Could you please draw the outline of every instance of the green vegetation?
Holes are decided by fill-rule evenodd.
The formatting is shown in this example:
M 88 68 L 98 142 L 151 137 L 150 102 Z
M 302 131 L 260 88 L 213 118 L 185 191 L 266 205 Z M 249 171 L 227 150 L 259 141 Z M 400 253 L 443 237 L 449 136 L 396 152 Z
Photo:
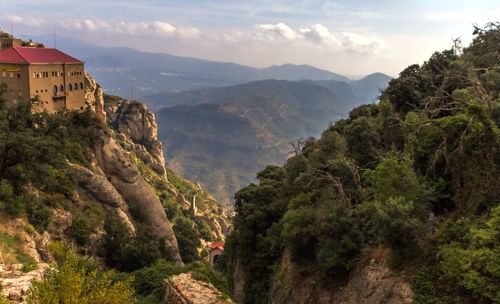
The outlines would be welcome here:
M 90 111 L 49 114 L 45 112 L 32 114 L 32 107 L 39 101 L 22 102 L 12 105 L 6 105 L 1 96 L 6 88 L 0 86 L 0 152 L 0 208 L 11 217 L 25 217 L 40 233 L 47 229 L 52 213 L 51 208 L 74 196 L 75 186 L 74 182 L 66 172 L 68 167 L 68 161 L 75 163 L 84 164 L 88 163 L 87 149 L 93 141 L 93 129 L 99 124 Z
M 135 236 L 130 233 L 129 227 L 113 213 L 106 211 L 100 203 L 87 199 L 86 194 L 81 192 L 69 173 L 69 162 L 88 167 L 93 156 L 87 153 L 91 152 L 96 134 L 107 127 L 101 124 L 90 111 L 79 112 L 33 113 L 32 108 L 38 101 L 23 102 L 15 104 L 6 104 L 1 98 L 4 88 L 0 87 L 0 214 L 8 219 L 21 218 L 30 224 L 25 228 L 40 233 L 47 231 L 52 235 L 71 241 L 80 254 L 98 254 L 102 259 L 103 264 L 98 266 L 94 260 L 77 256 L 61 244 L 55 245 L 53 253 L 58 257 L 58 268 L 49 272 L 44 281 L 34 284 L 30 296 L 30 303 L 134 303 L 137 295 L 137 303 L 160 303 L 163 290 L 163 280 L 170 275 L 191 270 L 196 278 L 209 282 L 227 292 L 224 276 L 202 263 L 198 252 L 201 237 L 212 241 L 212 233 L 206 219 L 197 218 L 179 204 L 173 192 L 189 198 L 196 193 L 199 210 L 211 214 L 213 207 L 213 198 L 197 185 L 169 172 L 168 181 L 157 174 L 137 157 L 133 157 L 146 180 L 155 188 L 165 208 L 177 236 L 181 255 L 187 266 L 179 267 L 172 262 L 171 253 L 165 249 L 164 242 L 143 225 L 140 210 L 129 208 L 135 229 Z M 10 263 L 21 263 L 24 271 L 32 271 L 36 266 L 35 260 L 25 253 L 24 242 L 17 233 L 12 235 L 2 231 L 0 238 L 3 256 Z M 68 212 L 71 218 L 71 225 L 63 231 L 59 231 L 56 222 L 59 218 L 54 208 L 60 213 Z M 98 251 L 91 237 L 102 226 L 104 234 Z M 119 273 L 102 271 L 103 267 L 115 268 Z M 108 96 L 110 103 L 119 97 Z M 128 143 L 120 142 L 126 150 Z
M 180 217 L 182 216 L 176 218 L 175 223 L 173 227 L 174 232 L 178 240 L 179 251 L 184 262 L 189 263 L 200 259 L 198 252 L 198 248 L 201 247 L 200 236 L 195 223 L 187 217 Z
M 390 265 L 395 269 L 402 269 L 413 275 L 412 283 L 416 303 L 500 303 L 499 240 L 500 232 L 500 118 L 500 24 L 493 23 L 474 30 L 475 38 L 470 46 L 464 49 L 457 47 L 435 54 L 421 66 L 413 65 L 404 70 L 381 95 L 379 103 L 361 106 L 351 111 L 348 118 L 340 120 L 323 132 L 320 139 L 301 140 L 294 143 L 295 154 L 283 167 L 269 166 L 257 175 L 258 184 L 250 184 L 235 194 L 235 227 L 226 244 L 227 274 L 231 278 L 236 262 L 243 268 L 245 303 L 268 303 L 271 284 L 274 280 L 285 280 L 281 265 L 283 253 L 289 254 L 294 268 L 303 276 L 313 277 L 324 287 L 343 284 L 366 248 L 382 246 L 390 249 Z
M 159 259 L 164 258 L 171 260 L 170 254 L 165 250 L 164 242 L 149 231 L 140 225 L 137 225 L 136 236 L 131 236 L 128 228 L 125 223 L 115 216 L 110 215 L 106 220 L 104 227 L 105 232 L 104 239 L 104 245 L 105 253 L 104 258 L 107 265 L 122 271 L 130 272 L 150 265 Z
M 28 293 L 27 303 L 32 304 L 55 304 L 59 303 L 106 304 L 128 304 L 134 302 L 134 294 L 130 280 L 122 281 L 115 281 L 115 275 L 113 271 L 104 271 L 91 259 L 75 255 L 67 246 L 61 243 L 54 243 L 51 249 L 57 261 L 57 268 L 49 271 L 42 281 L 37 281 L 33 282 Z
M 152 304 L 161 303 L 164 291 L 163 285 L 165 278 L 185 272 L 191 272 L 194 279 L 210 283 L 226 295 L 229 293 L 227 283 L 223 274 L 216 271 L 205 263 L 198 262 L 189 264 L 182 267 L 166 261 L 164 260 L 159 260 L 150 266 L 149 266 L 133 272 L 129 274 L 122 273 L 118 277 L 128 277 L 133 278 L 133 287 L 136 291 L 137 299 L 137 304 Z

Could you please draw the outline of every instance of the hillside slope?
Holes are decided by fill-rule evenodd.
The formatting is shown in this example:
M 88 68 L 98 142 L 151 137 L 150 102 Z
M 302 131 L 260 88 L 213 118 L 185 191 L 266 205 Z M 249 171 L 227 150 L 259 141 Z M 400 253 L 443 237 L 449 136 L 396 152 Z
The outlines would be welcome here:
M 32 106 L 37 100 L 21 102 L 13 105 L 5 104 L 1 97 L 5 88 L 0 86 L 0 147 L 3 152 L 0 156 L 0 244 L 2 268 L 8 272 L 0 272 L 0 281 L 3 285 L 2 293 L 12 299 L 23 300 L 29 287 L 29 277 L 40 277 L 48 264 L 54 266 L 58 256 L 52 251 L 54 242 L 64 242 L 79 253 L 94 257 L 105 266 L 123 272 L 122 276 L 161 261 L 179 273 L 183 264 L 201 261 L 202 241 L 222 240 L 228 232 L 230 214 L 216 203 L 214 199 L 198 185 L 180 177 L 164 167 L 163 148 L 158 140 L 155 116 L 143 104 L 117 99 L 105 103 L 102 88 L 87 74 L 85 83 L 87 111 L 32 114 Z M 155 296 L 138 282 L 135 288 L 139 296 L 150 296 L 149 304 Z M 191 202 L 193 195 L 197 197 L 197 208 L 192 211 Z M 161 287 L 163 274 L 157 278 Z
M 308 139 L 283 166 L 269 166 L 257 174 L 258 183 L 252 183 L 236 193 L 234 228 L 226 243 L 227 273 L 235 298 L 238 303 L 444 303 L 500 303 L 500 201 L 500 23 L 492 23 L 483 28 L 475 28 L 473 43 L 467 48 L 454 48 L 433 54 L 423 65 L 410 65 L 383 91 L 379 103 L 359 106 L 351 111 L 348 118 L 340 120 L 325 130 L 319 139 Z

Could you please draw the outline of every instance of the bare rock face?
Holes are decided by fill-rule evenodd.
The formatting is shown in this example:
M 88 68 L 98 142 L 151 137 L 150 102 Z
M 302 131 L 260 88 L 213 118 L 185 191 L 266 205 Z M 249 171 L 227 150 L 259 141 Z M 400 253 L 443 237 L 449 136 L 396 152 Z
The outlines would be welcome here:
M 104 94 L 102 89 L 100 85 L 87 73 L 85 73 L 85 99 L 86 103 L 102 122 L 106 122 L 106 116 L 104 110 Z
M 392 304 L 411 304 L 413 300 L 413 293 L 409 284 L 405 279 L 403 275 L 395 273 L 388 268 L 385 260 L 362 260 L 350 275 L 347 284 L 341 288 L 329 289 L 323 288 L 311 277 L 304 277 L 295 269 L 290 261 L 288 254 L 284 254 L 283 259 L 284 275 L 275 281 L 271 291 L 271 303 L 281 304 L 282 303 L 294 303 L 301 304 L 312 303 L 367 304 L 379 303 Z
M 186 304 L 213 304 L 234 303 L 229 299 L 223 300 L 223 294 L 211 284 L 193 279 L 191 273 L 183 273 L 173 276 L 165 281 L 165 291 L 163 303 L 169 304 L 173 303 Z
M 112 210 L 126 225 L 132 235 L 135 235 L 135 228 L 128 214 L 127 204 L 120 194 L 108 180 L 100 168 L 94 163 L 91 166 L 92 170 L 82 166 L 74 164 L 71 164 L 71 170 L 73 176 L 80 186 L 84 189 L 105 206 L 108 210 Z
M 150 165 L 152 169 L 160 175 L 165 176 L 165 162 L 162 144 L 158 140 L 157 131 L 158 129 L 154 113 L 150 112 L 145 105 L 134 101 L 122 101 L 105 105 L 105 111 L 110 125 L 122 135 L 124 136 L 124 140 L 129 140 L 134 151 L 146 164 Z
M 138 168 L 130 159 L 121 146 L 104 130 L 100 130 L 97 135 L 97 140 L 95 150 L 96 159 L 99 166 L 107 179 L 117 191 L 130 208 L 138 211 L 146 224 L 151 231 L 160 238 L 164 239 L 166 247 L 171 250 L 174 260 L 181 265 L 182 261 L 179 252 L 176 238 L 159 198 L 149 184 L 145 181 Z

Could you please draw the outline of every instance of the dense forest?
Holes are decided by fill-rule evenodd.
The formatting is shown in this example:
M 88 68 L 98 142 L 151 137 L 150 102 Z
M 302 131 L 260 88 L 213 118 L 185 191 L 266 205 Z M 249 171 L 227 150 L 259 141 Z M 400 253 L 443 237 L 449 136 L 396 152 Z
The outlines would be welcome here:
M 379 102 L 360 106 L 351 111 L 348 117 L 338 121 L 325 130 L 319 139 L 298 140 L 292 143 L 295 154 L 282 166 L 269 166 L 257 174 L 258 183 L 249 185 L 235 194 L 235 211 L 234 229 L 226 244 L 227 273 L 230 283 L 237 264 L 243 269 L 245 303 L 268 303 L 271 286 L 280 276 L 283 256 L 287 254 L 303 276 L 312 275 L 322 287 L 342 286 L 361 257 L 372 248 L 389 249 L 388 261 L 394 271 L 404 271 L 410 274 L 415 303 L 500 303 L 500 130 L 500 23 L 490 23 L 485 28 L 474 27 L 474 41 L 467 47 L 462 47 L 458 39 L 450 50 L 434 53 L 425 63 L 408 66 L 381 94 Z

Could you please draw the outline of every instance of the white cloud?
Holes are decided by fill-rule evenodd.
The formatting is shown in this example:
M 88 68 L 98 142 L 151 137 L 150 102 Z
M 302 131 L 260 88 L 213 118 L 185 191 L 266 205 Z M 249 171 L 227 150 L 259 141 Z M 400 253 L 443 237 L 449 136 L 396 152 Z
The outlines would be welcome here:
M 278 23 L 276 24 L 259 24 L 255 25 L 256 32 L 255 33 L 256 37 L 261 40 L 272 40 L 270 41 L 279 40 L 294 40 L 298 35 L 287 25 L 283 23 Z
M 361 35 L 356 33 L 350 32 L 342 32 L 343 40 L 343 45 L 346 49 L 346 50 L 365 53 L 376 53 L 380 51 L 389 49 L 389 46 L 381 39 L 374 37 L 369 37 Z
M 297 32 L 286 24 L 281 23 L 275 24 L 259 24 L 255 25 L 255 30 L 252 37 L 259 41 L 288 41 L 296 43 L 298 47 L 308 45 L 314 45 L 328 50 L 345 51 L 363 53 L 376 53 L 382 50 L 389 49 L 383 40 L 375 37 L 371 37 L 352 32 L 343 32 L 336 35 L 330 31 L 327 27 L 321 24 L 315 24 L 308 28 L 300 28 Z M 236 36 L 230 35 L 232 37 L 231 41 L 236 42 L 238 38 L 240 42 L 250 36 L 241 34 Z
M 44 18 L 36 17 L 22 17 L 13 15 L 11 16 L 2 16 L 0 19 L 7 21 L 10 23 L 11 21 L 14 25 L 19 24 L 20 24 L 32 27 L 38 27 L 43 25 L 47 23 L 47 22 Z
M 364 53 L 376 53 L 389 47 L 379 38 L 366 36 L 352 32 L 335 32 L 321 24 L 316 24 L 309 27 L 294 29 L 283 22 L 262 24 L 256 24 L 253 30 L 245 31 L 238 29 L 230 29 L 219 31 L 209 31 L 203 32 L 193 27 L 177 27 L 167 22 L 158 20 L 146 22 L 114 21 L 108 21 L 97 19 L 67 19 L 58 21 L 60 26 L 70 31 L 85 31 L 97 34 L 106 33 L 152 38 L 152 37 L 179 38 L 195 41 L 200 45 L 215 45 L 220 44 L 237 47 L 246 46 L 265 47 L 268 42 L 274 46 L 280 44 L 287 47 L 291 44 L 296 48 L 301 49 L 311 46 L 319 47 L 326 51 L 342 52 L 341 51 Z M 10 16 L 2 16 L 0 19 L 7 20 L 30 27 L 37 27 L 48 23 L 45 19 L 41 18 Z
M 326 27 L 320 24 L 316 24 L 309 28 L 304 28 L 300 29 L 300 32 L 305 39 L 317 44 L 340 45 L 341 41 L 336 38 Z
M 166 22 L 161 21 L 145 22 L 127 22 L 123 21 L 117 22 L 109 22 L 98 20 L 85 19 L 83 20 L 64 20 L 59 22 L 61 26 L 69 30 L 84 30 L 94 32 L 103 32 L 123 34 L 137 36 L 135 35 L 152 36 L 176 36 L 184 38 L 192 38 L 197 37 L 200 33 L 200 31 L 194 27 L 178 28 Z

